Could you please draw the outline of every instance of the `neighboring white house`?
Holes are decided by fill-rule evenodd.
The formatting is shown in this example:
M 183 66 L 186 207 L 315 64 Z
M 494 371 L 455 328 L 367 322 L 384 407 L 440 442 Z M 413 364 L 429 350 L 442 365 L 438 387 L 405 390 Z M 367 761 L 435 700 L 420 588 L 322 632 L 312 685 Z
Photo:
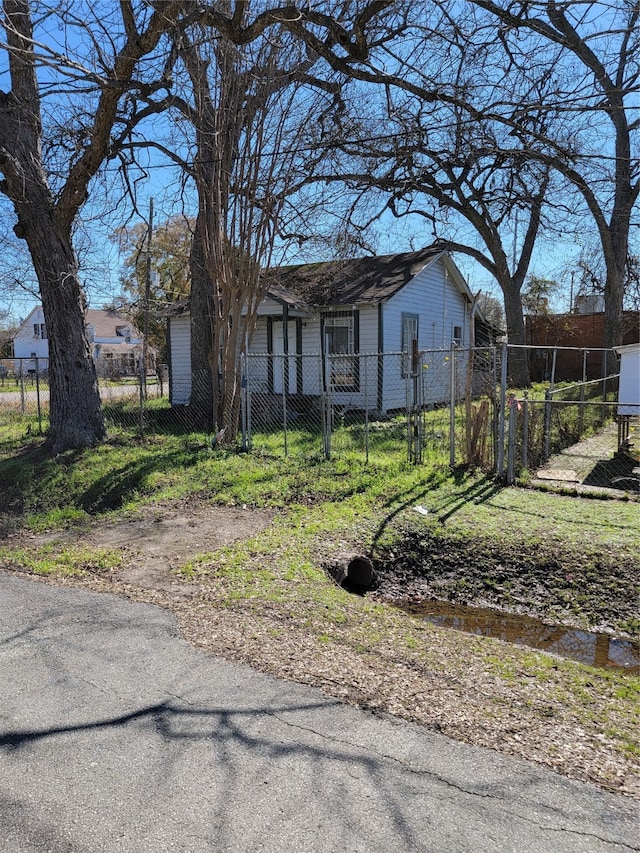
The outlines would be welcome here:
M 640 416 L 640 342 L 614 348 L 621 357 L 618 398 L 618 415 L 627 416 Z
M 362 370 L 362 354 L 407 353 L 414 338 L 420 350 L 448 350 L 452 343 L 464 348 L 470 345 L 473 297 L 460 271 L 444 248 L 436 245 L 414 252 L 280 268 L 271 272 L 268 294 L 259 307 L 257 327 L 249 349 L 250 388 L 266 394 L 282 394 L 284 382 L 290 395 L 319 395 L 323 384 L 330 384 L 334 400 L 338 405 L 363 406 L 383 412 L 406 406 L 405 360 L 401 357 L 366 361 L 370 369 Z M 190 320 L 187 303 L 180 304 L 168 318 L 168 339 L 170 358 L 170 400 L 175 405 L 189 404 L 191 389 Z M 432 403 L 447 399 L 449 390 L 443 373 L 443 389 L 432 389 Z
M 85 322 L 88 336 L 92 349 L 92 353 L 99 375 L 113 377 L 133 374 L 137 372 L 142 348 L 142 335 L 131 322 L 112 311 L 93 309 L 88 309 L 85 314 Z M 40 370 L 46 369 L 49 354 L 47 330 L 42 307 L 37 305 L 21 324 L 13 340 L 13 349 L 16 362 L 15 368 L 17 373 L 26 373 L 35 371 L 37 358 Z
M 26 373 L 28 369 L 35 369 L 35 358 L 46 360 L 49 354 L 46 328 L 42 307 L 35 307 L 20 325 L 13 340 L 13 354 L 16 359 L 33 359 L 34 363 L 28 367 L 24 365 L 21 372 Z M 20 372 L 18 363 L 16 365 L 16 372 Z

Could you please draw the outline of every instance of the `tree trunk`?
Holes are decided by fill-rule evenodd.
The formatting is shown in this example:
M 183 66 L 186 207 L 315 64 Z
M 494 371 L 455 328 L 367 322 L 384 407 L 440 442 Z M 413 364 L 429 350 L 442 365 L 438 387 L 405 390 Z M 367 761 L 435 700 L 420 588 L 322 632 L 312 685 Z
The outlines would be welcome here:
M 105 430 L 96 372 L 85 327 L 85 300 L 79 281 L 77 267 L 69 235 L 60 234 L 51 214 L 40 206 L 41 216 L 31 218 L 25 237 L 39 282 L 46 325 L 49 348 L 50 426 L 46 445 L 53 455 L 69 449 L 77 449 L 94 446 L 105 437 Z
M 0 167 L 4 176 L 0 189 L 12 202 L 17 219 L 14 229 L 17 237 L 26 240 L 39 283 L 49 343 L 50 427 L 47 441 L 48 448 L 54 455 L 66 450 L 93 446 L 104 438 L 105 432 L 96 373 L 85 328 L 85 300 L 79 280 L 77 264 L 72 246 L 71 231 L 74 217 L 68 213 L 84 200 L 87 182 L 77 188 L 72 200 L 62 212 L 56 205 L 49 187 L 42 159 L 42 127 L 40 111 L 40 96 L 32 47 L 32 27 L 28 3 L 23 0 L 5 0 L 3 7 L 10 26 L 5 25 L 9 46 L 9 65 L 12 93 L 0 92 Z
M 242 291 L 238 289 L 235 300 L 230 307 L 229 318 L 225 332 L 224 358 L 222 366 L 220 411 L 221 409 L 221 425 L 225 430 L 225 441 L 231 444 L 235 443 L 239 427 L 239 420 L 241 400 L 241 371 L 239 365 L 239 356 L 244 351 L 243 340 L 245 333 L 245 319 L 242 314 Z
M 605 294 L 604 346 L 610 349 L 623 343 L 623 314 L 627 257 L 627 241 L 622 247 L 618 246 L 611 254 L 605 254 L 606 268 Z M 608 374 L 615 374 L 618 369 L 618 361 L 615 352 L 607 352 L 606 366 Z
M 500 282 L 504 297 L 507 334 L 509 344 L 525 345 L 525 335 L 525 328 L 520 291 L 514 288 L 510 279 L 508 283 Z M 508 382 L 515 387 L 528 387 L 530 383 L 527 354 L 525 348 L 513 348 L 509 350 L 508 375 Z
M 190 318 L 191 326 L 191 391 L 190 408 L 194 422 L 207 431 L 212 431 L 214 418 L 213 409 L 213 386 L 211 365 L 212 361 L 212 330 L 215 323 L 214 308 L 211 302 L 211 287 L 208 278 L 203 251 L 203 226 L 202 213 L 197 217 L 191 250 L 190 264 L 191 276 Z

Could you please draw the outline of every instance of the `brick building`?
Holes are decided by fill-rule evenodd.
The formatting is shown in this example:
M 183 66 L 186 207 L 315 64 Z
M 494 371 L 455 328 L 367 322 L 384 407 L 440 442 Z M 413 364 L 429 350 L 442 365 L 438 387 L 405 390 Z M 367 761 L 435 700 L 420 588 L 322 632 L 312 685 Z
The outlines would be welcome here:
M 553 355 L 553 347 L 559 347 L 556 358 L 556 381 L 582 381 L 586 354 L 586 378 L 589 380 L 601 378 L 603 373 L 604 323 L 605 316 L 603 312 L 587 314 L 567 314 L 526 316 L 526 340 L 529 345 L 550 349 L 533 351 L 530 362 L 530 368 L 533 381 L 539 381 L 549 378 Z M 640 342 L 640 311 L 628 311 L 623 313 L 623 345 Z M 562 347 L 579 348 L 574 350 L 561 350 Z

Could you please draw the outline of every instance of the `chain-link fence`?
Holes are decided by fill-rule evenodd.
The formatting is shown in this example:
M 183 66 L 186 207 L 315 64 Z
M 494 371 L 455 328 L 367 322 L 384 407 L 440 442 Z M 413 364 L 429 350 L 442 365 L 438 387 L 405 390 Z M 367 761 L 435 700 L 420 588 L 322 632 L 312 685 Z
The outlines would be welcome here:
M 510 483 L 519 478 L 536 478 L 569 485 L 600 486 L 639 491 L 640 474 L 638 415 L 618 415 L 618 376 L 605 376 L 608 352 L 503 346 L 483 349 L 418 350 L 415 341 L 411 351 L 341 355 L 252 353 L 238 365 L 242 376 L 238 441 L 246 451 L 292 458 L 354 458 L 469 466 L 495 472 Z M 202 441 L 211 441 L 216 425 L 207 423 L 207 413 L 193 404 L 172 405 L 169 370 L 160 364 L 157 373 L 98 380 L 107 425 L 147 434 L 160 432 L 199 433 Z M 0 362 L 0 423 L 26 423 L 28 431 L 45 432 L 48 425 L 49 388 L 47 359 L 6 359 Z M 533 373 L 545 372 L 546 380 L 523 389 L 513 386 L 514 365 L 522 367 L 523 360 Z M 579 370 L 584 381 L 564 382 L 564 377 Z M 600 364 L 600 378 L 592 377 Z
M 580 490 L 610 488 L 636 493 L 640 492 L 640 406 L 636 406 L 637 414 L 618 414 L 618 374 L 606 375 L 609 351 L 563 350 L 556 348 L 535 348 L 527 355 L 539 364 L 543 361 L 551 367 L 548 381 L 523 391 L 500 384 L 503 403 L 499 408 L 499 447 L 497 471 L 510 484 L 518 478 L 530 478 L 562 487 Z M 565 365 L 575 365 L 568 375 L 575 375 L 576 365 L 582 368 L 583 382 L 556 381 L 565 374 L 556 367 L 562 360 Z M 596 365 L 600 365 L 601 379 L 587 379 L 595 370 Z
M 466 396 L 478 396 L 495 386 L 495 353 L 491 350 L 471 352 L 459 349 L 420 351 L 414 348 L 413 352 L 396 352 L 323 356 L 317 353 L 301 355 L 252 354 L 246 357 L 243 370 L 242 441 L 246 449 L 290 455 L 298 453 L 329 456 L 356 453 L 368 460 L 371 454 L 398 455 L 416 464 L 436 459 L 455 464 L 466 447 L 456 440 L 456 432 L 464 429 L 465 408 L 462 404 Z M 474 451 L 485 463 L 493 452 L 493 445 L 482 436 L 474 439 Z M 482 416 L 489 420 L 489 404 L 472 409 L 478 423 Z
M 49 368 L 48 358 L 35 357 L 26 359 L 0 359 L 0 424 L 19 423 L 24 422 L 29 431 L 43 432 L 43 424 L 48 421 L 49 395 L 49 386 L 48 382 Z
M 28 358 L 7 358 L 0 360 L 0 424 L 23 424 L 31 432 L 43 433 L 48 426 L 49 408 L 49 359 L 32 357 Z M 167 418 L 169 409 L 168 394 L 169 386 L 167 365 L 159 365 L 156 373 L 143 375 L 135 371 L 127 375 L 113 375 L 99 371 L 99 389 L 107 424 L 115 426 L 138 426 L 144 423 L 142 418 L 155 408 L 165 409 Z

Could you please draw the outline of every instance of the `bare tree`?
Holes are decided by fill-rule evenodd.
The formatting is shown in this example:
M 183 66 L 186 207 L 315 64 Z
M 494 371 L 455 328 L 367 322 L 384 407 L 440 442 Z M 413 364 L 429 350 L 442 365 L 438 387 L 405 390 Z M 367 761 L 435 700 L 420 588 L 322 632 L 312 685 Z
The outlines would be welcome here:
M 316 173 L 314 180 L 345 182 L 358 201 L 352 203 L 353 214 L 362 222 L 359 199 L 376 193 L 381 200 L 374 217 L 389 211 L 394 217 L 421 217 L 431 237 L 450 249 L 470 256 L 494 277 L 503 292 L 509 341 L 520 345 L 525 342 L 521 292 L 540 230 L 551 225 L 546 215 L 551 168 L 529 158 L 507 122 L 484 116 L 484 105 L 492 98 L 504 97 L 504 115 L 512 115 L 520 103 L 527 105 L 530 126 L 543 128 L 551 119 L 551 110 L 530 107 L 532 91 L 518 68 L 497 71 L 502 49 L 494 45 L 472 15 L 468 21 L 444 13 L 428 23 L 409 21 L 403 49 L 394 58 L 396 65 L 379 77 L 385 86 L 367 90 L 374 104 L 367 115 L 362 111 L 363 92 L 362 83 L 352 88 L 350 117 L 333 128 L 334 146 L 346 155 L 328 172 Z M 528 385 L 527 361 L 523 352 L 516 352 L 510 360 L 511 376 L 516 384 Z M 550 85 L 549 80 L 537 83 L 537 96 L 542 104 Z M 555 204 L 553 214 L 557 222 L 561 214 L 561 206 Z M 384 45 L 379 53 L 388 54 L 390 49 Z
M 606 270 L 605 286 L 605 345 L 611 347 L 621 343 L 623 304 L 632 212 L 640 193 L 640 159 L 635 155 L 640 125 L 637 103 L 640 84 L 640 4 L 636 1 L 558 3 L 554 0 L 524 0 L 517 4 L 502 4 L 489 0 L 471 0 L 475 5 L 489 12 L 501 35 L 502 42 L 515 63 L 526 65 L 536 42 L 546 41 L 548 61 L 544 74 L 555 68 L 553 97 L 547 102 L 561 110 L 561 121 L 551 123 L 543 129 L 528 127 L 525 112 L 512 119 L 512 132 L 522 140 L 530 156 L 556 170 L 579 193 L 597 228 Z
M 193 364 L 196 371 L 202 371 L 204 349 L 207 355 L 210 383 L 194 375 L 192 403 L 199 407 L 203 402 L 202 395 L 210 396 L 212 421 L 231 443 L 237 430 L 240 396 L 239 359 L 254 331 L 258 307 L 268 287 L 268 273 L 288 187 L 296 182 L 292 174 L 306 118 L 296 82 L 306 64 L 304 48 L 281 31 L 240 48 L 223 37 L 212 43 L 181 36 L 180 55 L 187 70 L 193 96 L 192 104 L 183 104 L 182 114 L 188 116 L 194 127 L 196 153 L 192 167 L 199 203 L 194 260 L 200 255 L 203 269 L 192 278 L 192 303 Z
M 187 165 L 196 185 L 199 204 L 192 251 L 191 332 L 192 391 L 190 405 L 199 412 L 211 412 L 211 425 L 225 432 L 225 440 L 232 443 L 237 432 L 240 398 L 239 359 L 253 336 L 259 305 L 265 295 L 276 242 L 291 237 L 290 218 L 284 214 L 287 202 L 303 181 L 301 170 L 308 167 L 299 154 L 303 139 L 312 144 L 307 125 L 330 107 L 320 104 L 313 92 L 321 92 L 331 105 L 338 90 L 334 82 L 309 74 L 321 55 L 331 63 L 337 49 L 342 67 L 348 70 L 352 61 L 366 60 L 366 32 L 372 16 L 390 4 L 345 2 L 326 5 L 344 22 L 348 11 L 356 15 L 352 32 L 345 31 L 332 17 L 310 10 L 285 18 L 269 34 L 242 45 L 237 37 L 212 40 L 207 31 L 197 27 L 183 28 L 176 40 L 179 56 L 189 78 L 189 95 L 171 100 L 193 129 L 193 160 Z M 247 2 L 234 18 L 241 30 L 250 28 L 246 21 L 254 6 Z M 221 0 L 215 9 L 229 12 L 229 3 Z
M 18 221 L 13 230 L 27 245 L 38 280 L 49 336 L 50 370 L 50 430 L 47 442 L 52 453 L 95 445 L 105 434 L 96 374 L 84 325 L 84 299 L 71 235 L 77 215 L 87 196 L 90 183 L 111 151 L 112 133 L 123 93 L 130 87 L 138 62 L 156 48 L 169 18 L 177 13 L 179 3 L 162 3 L 147 17 L 137 21 L 131 3 L 121 3 L 123 41 L 110 62 L 97 50 L 97 64 L 102 60 L 100 72 L 90 73 L 68 58 L 61 57 L 52 50 L 36 50 L 30 4 L 24 0 L 3 0 L 10 92 L 0 92 L 0 169 L 4 176 L 0 189 L 11 201 Z M 68 82 L 79 75 L 84 78 L 83 90 L 91 89 L 96 101 L 87 122 L 79 131 L 73 148 L 63 163 L 46 163 L 42 89 L 37 70 L 44 62 L 57 65 L 63 80 L 59 84 L 70 96 L 73 86 Z M 56 151 L 59 161 L 65 152 Z
M 372 147 L 371 154 L 388 165 L 395 162 L 400 168 L 387 172 L 388 190 L 403 197 L 403 216 L 421 188 L 439 205 L 466 217 L 480 235 L 484 245 L 458 244 L 498 277 L 503 288 L 510 340 L 521 342 L 523 325 L 519 294 L 528 266 L 523 266 L 532 224 L 546 232 L 559 212 L 589 213 L 595 222 L 605 262 L 606 345 L 619 344 L 630 227 L 640 188 L 640 160 L 632 155 L 640 126 L 636 105 L 640 83 L 640 7 L 636 0 L 560 3 L 553 0 L 523 0 L 519 3 L 473 0 L 463 3 L 442 1 L 428 6 L 400 3 L 405 27 L 400 48 L 381 44 L 373 62 L 351 74 L 362 82 L 382 84 L 392 118 L 397 110 L 397 90 L 406 94 L 407 113 L 427 114 L 431 121 L 420 126 L 414 139 L 395 133 L 400 155 L 393 161 L 393 145 Z M 529 179 L 520 206 L 512 195 L 512 215 L 503 219 L 503 225 L 519 231 L 520 254 L 509 270 L 509 251 L 494 226 L 478 209 L 479 201 L 496 195 L 491 185 L 499 174 L 508 182 L 525 172 L 538 175 L 538 192 Z M 471 162 L 465 161 L 457 130 L 448 147 L 432 144 L 434 130 L 445 106 L 467 127 L 466 139 L 471 141 Z M 432 160 L 431 174 L 411 158 L 410 144 Z M 466 183 L 465 202 L 473 202 L 467 213 L 455 209 L 460 203 L 461 183 Z M 551 201 L 554 209 L 544 223 L 540 217 Z M 434 221 L 444 215 L 433 209 L 423 212 Z M 469 167 L 479 168 L 469 184 Z

